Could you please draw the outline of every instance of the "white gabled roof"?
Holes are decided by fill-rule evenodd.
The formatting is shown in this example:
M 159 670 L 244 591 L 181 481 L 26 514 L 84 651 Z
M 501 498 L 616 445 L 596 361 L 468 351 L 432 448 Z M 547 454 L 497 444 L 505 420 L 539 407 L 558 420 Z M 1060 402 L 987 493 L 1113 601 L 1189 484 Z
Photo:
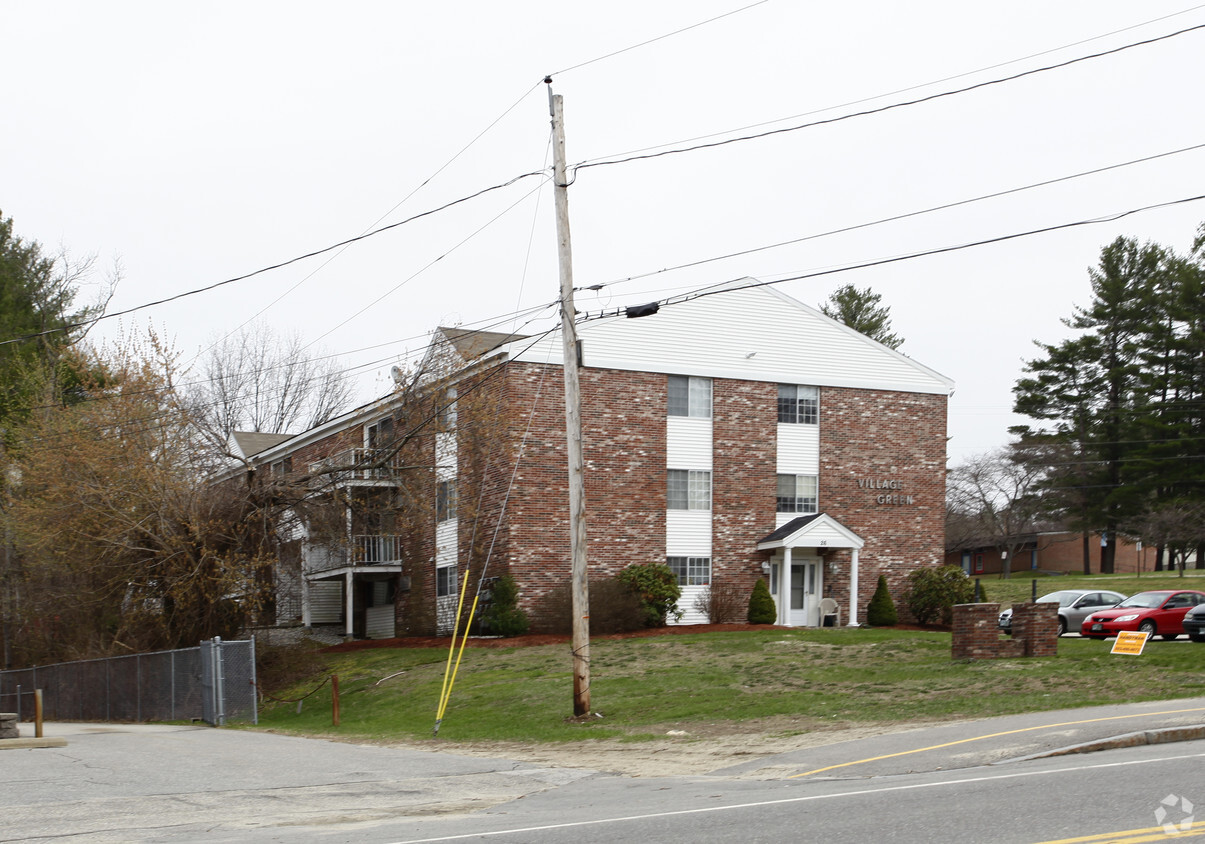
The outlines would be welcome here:
M 861 549 L 864 545 L 863 539 L 841 523 L 826 514 L 820 513 L 796 518 L 759 540 L 757 550 L 776 550 L 782 548 L 809 547 Z
M 886 390 L 949 395 L 954 385 L 951 379 L 865 336 L 769 286 L 728 290 L 664 307 L 654 315 L 633 319 L 621 317 L 587 321 L 578 326 L 585 366 L 592 367 L 823 386 Z M 531 362 L 561 362 L 560 337 L 557 333 L 533 345 L 522 342 L 511 344 L 507 350 L 513 359 Z

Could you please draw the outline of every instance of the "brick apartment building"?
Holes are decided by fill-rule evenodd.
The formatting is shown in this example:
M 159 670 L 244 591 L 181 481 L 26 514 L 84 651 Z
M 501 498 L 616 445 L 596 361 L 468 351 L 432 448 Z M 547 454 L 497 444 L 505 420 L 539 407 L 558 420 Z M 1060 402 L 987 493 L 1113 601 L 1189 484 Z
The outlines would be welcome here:
M 667 306 L 647 318 L 586 321 L 579 327 L 588 547 L 592 581 L 635 563 L 666 562 L 680 576 L 682 624 L 707 621 L 694 606 L 700 593 L 712 587 L 748 594 L 758 578 L 767 578 L 782 625 L 819 625 L 822 598 L 836 599 L 843 623 L 858 624 L 881 573 L 898 598 L 904 576 L 919 566 L 938 565 L 943 560 L 946 414 L 952 381 L 769 287 L 746 287 Z M 451 397 L 431 414 L 439 426 L 395 449 L 402 426 L 396 397 L 386 397 L 306 433 L 277 442 L 240 435 L 248 465 L 283 476 L 300 472 L 346 492 L 343 501 L 376 500 L 371 519 L 349 504 L 338 541 L 321 537 L 303 517 L 283 533 L 276 606 L 278 623 L 342 624 L 348 633 L 375 637 L 449 630 L 466 565 L 475 584 L 482 561 L 489 557 L 489 575 L 512 574 L 536 629 L 546 623 L 552 598 L 569 580 L 568 499 L 560 341 L 440 328 L 433 345 L 454 361 Z M 430 492 L 426 506 L 395 493 L 417 477 Z

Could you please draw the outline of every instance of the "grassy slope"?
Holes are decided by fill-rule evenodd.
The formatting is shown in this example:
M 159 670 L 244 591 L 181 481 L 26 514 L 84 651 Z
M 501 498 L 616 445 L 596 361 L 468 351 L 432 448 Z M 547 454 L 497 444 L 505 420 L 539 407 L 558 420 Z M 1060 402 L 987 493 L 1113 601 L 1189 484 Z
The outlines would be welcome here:
M 1174 573 L 1161 572 L 1157 573 L 1149 572 L 1142 575 L 1099 575 L 1087 576 L 1079 575 L 1045 576 L 1037 578 L 1037 596 L 1063 589 L 1108 589 L 1130 595 L 1143 591 L 1162 589 L 1187 589 L 1205 592 L 1205 571 L 1187 570 L 1183 578 Z M 1003 609 L 1012 603 L 1030 600 L 1033 577 L 1029 571 L 1013 572 L 1012 577 L 1006 580 L 993 576 L 981 579 L 981 585 L 989 601 L 1001 603 Z
M 887 630 L 772 629 L 757 631 L 595 641 L 592 645 L 592 706 L 605 717 L 586 723 L 572 723 L 570 660 L 566 645 L 466 650 L 439 738 L 453 740 L 567 741 L 606 737 L 639 740 L 663 734 L 667 729 L 754 729 L 761 725 L 793 732 L 838 724 L 985 716 L 1114 702 L 1205 695 L 1205 644 L 1153 642 L 1139 658 L 1109 655 L 1110 643 L 1063 638 L 1057 657 L 956 663 L 951 660 L 948 633 Z M 340 677 L 342 724 L 333 730 L 328 685 L 307 699 L 299 714 L 295 703 L 270 704 L 260 713 L 261 728 L 374 739 L 422 739 L 431 737 L 447 653 L 437 650 L 400 648 L 325 655 L 327 667 L 290 689 L 268 689 L 278 697 L 300 697 L 332 672 Z

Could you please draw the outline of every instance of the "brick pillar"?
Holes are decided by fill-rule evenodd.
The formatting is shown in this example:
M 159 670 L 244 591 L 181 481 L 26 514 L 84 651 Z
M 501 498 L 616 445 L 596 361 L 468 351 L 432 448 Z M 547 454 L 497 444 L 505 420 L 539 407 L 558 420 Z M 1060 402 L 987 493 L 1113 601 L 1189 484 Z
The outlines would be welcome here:
M 1013 605 L 1012 628 L 1014 642 L 1021 643 L 1025 656 L 1039 657 L 1056 655 L 1057 651 L 1058 605 L 1052 602 L 1042 603 L 1021 603 Z
M 979 604 L 961 604 L 953 606 L 952 658 L 956 660 L 979 659 L 991 659 L 997 657 L 1000 637 L 997 625 L 1000 604 L 992 603 Z

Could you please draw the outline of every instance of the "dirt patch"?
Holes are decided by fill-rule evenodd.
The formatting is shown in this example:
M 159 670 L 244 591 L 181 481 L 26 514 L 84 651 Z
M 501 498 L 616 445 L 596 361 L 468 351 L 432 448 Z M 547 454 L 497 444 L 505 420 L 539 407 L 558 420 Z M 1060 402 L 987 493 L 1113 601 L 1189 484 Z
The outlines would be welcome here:
M 596 740 L 554 744 L 533 744 L 514 742 L 381 741 L 374 744 L 483 757 L 511 759 L 540 766 L 604 771 L 635 777 L 681 776 L 702 775 L 787 752 L 928 727 L 939 722 L 907 722 L 867 725 L 837 724 L 810 719 L 783 716 L 735 724 L 695 724 L 687 731 L 667 730 L 662 738 L 644 741 Z M 771 765 L 754 767 L 742 776 L 750 778 L 778 777 L 782 774 Z

